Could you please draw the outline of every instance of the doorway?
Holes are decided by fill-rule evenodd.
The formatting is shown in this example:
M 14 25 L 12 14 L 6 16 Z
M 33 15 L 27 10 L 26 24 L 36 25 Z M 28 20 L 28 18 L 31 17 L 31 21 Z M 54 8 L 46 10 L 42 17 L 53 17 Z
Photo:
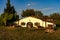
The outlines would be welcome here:
M 32 28 L 33 27 L 33 23 L 32 22 L 28 22 L 27 24 L 27 28 Z

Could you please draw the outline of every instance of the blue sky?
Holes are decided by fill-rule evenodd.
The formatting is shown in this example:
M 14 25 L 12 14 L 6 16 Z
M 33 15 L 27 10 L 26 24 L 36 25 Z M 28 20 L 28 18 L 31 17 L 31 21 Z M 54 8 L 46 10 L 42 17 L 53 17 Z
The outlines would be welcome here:
M 49 15 L 53 13 L 58 12 L 60 13 L 60 0 L 11 0 L 11 5 L 14 5 L 15 9 L 20 16 L 23 9 L 24 10 L 28 8 L 28 5 L 30 9 L 31 7 L 33 9 L 43 11 L 41 12 L 45 15 Z M 6 6 L 6 0 L 0 0 L 0 14 L 3 13 L 4 9 Z

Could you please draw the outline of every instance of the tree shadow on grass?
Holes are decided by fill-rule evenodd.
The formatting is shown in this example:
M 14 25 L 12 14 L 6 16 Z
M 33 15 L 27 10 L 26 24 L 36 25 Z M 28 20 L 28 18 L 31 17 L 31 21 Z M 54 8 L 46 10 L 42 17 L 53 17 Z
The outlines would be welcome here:
M 55 30 L 58 30 L 60 28 L 60 24 L 56 24 Z

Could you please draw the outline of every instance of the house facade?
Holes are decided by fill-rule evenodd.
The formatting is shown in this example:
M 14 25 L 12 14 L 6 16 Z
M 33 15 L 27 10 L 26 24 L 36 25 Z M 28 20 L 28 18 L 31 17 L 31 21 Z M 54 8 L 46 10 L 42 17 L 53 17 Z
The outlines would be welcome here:
M 55 27 L 55 24 L 52 22 L 44 21 L 44 20 L 33 17 L 28 17 L 24 18 L 20 20 L 15 22 L 16 24 L 21 26 L 22 27 L 30 27 L 28 28 L 32 27 L 36 27 L 34 28 L 41 27 L 45 27 L 43 28 L 47 27 L 52 26 L 50 27 Z

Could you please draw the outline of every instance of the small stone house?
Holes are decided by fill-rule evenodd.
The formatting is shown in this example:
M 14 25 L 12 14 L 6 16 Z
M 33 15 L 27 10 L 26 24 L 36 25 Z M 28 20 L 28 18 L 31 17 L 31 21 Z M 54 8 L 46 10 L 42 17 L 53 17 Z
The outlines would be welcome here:
M 52 19 L 49 19 L 47 18 L 47 19 L 44 19 L 44 18 L 36 18 L 36 17 L 32 17 L 31 15 L 30 17 L 25 17 L 26 18 L 20 19 L 19 21 L 13 22 L 18 25 L 22 27 L 28 27 L 28 28 L 35 27 L 35 28 L 39 28 L 40 27 L 46 28 L 46 27 L 55 27 L 56 25 L 54 24 L 54 22 L 52 21 Z M 48 20 L 47 19 L 48 19 Z

